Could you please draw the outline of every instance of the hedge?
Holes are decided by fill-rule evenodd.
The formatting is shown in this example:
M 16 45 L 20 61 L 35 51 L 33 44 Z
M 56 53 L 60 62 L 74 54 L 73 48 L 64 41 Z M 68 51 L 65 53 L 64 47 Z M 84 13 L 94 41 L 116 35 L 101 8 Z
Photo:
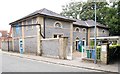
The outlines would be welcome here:
M 120 56 L 120 43 L 119 45 L 115 45 L 109 46 L 109 56 L 111 60 L 114 58 L 118 58 L 116 57 Z

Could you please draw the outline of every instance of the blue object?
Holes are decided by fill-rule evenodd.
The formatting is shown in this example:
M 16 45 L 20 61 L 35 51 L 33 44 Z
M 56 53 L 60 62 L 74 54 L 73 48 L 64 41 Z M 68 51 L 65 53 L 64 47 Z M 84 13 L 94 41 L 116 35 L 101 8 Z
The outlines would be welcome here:
M 80 39 L 78 43 L 78 48 L 81 53 L 82 51 L 82 41 Z
M 19 25 L 17 23 L 16 28 L 16 34 L 20 33 L 19 32 Z
M 23 43 L 21 39 L 19 43 L 20 45 L 20 54 L 23 54 Z
M 20 54 L 23 54 L 23 49 L 21 47 L 20 52 Z
M 92 59 L 95 59 L 95 50 L 91 50 L 92 55 Z

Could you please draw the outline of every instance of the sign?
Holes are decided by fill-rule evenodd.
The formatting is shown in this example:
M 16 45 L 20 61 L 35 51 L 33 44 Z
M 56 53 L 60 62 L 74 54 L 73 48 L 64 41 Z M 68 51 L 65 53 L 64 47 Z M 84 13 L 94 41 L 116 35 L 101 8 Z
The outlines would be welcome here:
M 107 45 L 102 45 L 101 47 L 102 51 L 106 52 L 107 48 Z
M 23 42 L 21 38 L 19 41 L 19 43 L 20 53 L 23 54 Z

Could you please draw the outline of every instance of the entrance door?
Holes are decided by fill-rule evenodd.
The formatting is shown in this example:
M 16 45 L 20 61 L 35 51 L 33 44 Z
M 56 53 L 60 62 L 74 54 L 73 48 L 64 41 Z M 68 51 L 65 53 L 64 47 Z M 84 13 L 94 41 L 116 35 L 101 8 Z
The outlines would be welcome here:
M 84 40 L 82 40 L 82 44 L 84 51 L 86 48 L 86 41 Z
M 76 50 L 79 51 L 78 44 L 79 41 L 76 41 Z

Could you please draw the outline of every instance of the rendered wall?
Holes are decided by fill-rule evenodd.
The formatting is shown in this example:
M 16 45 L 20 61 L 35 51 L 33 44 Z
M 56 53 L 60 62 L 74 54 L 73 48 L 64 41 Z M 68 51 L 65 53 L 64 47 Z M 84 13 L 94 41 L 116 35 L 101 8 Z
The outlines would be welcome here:
M 42 56 L 53 57 L 54 57 L 58 58 L 59 56 L 59 47 L 60 49 L 59 39 L 45 39 L 44 41 L 44 39 L 40 42 L 42 42 L 42 47 L 41 45 L 42 51 Z
M 13 41 L 12 39 L 13 43 L 12 45 L 13 47 L 13 51 L 18 52 L 19 52 L 19 39 L 23 38 L 22 37 L 22 26 L 21 28 L 20 26 L 18 31 L 16 31 L 16 27 L 12 27 L 13 31 L 13 35 L 12 33 Z
M 63 37 L 61 38 L 53 38 L 41 39 L 41 43 L 42 55 L 43 56 L 51 57 L 63 59 L 67 59 L 67 55 L 68 43 L 68 38 L 67 37 Z
M 8 51 L 8 41 L 2 41 L 1 45 L 1 49 L 4 51 Z M 9 51 L 12 51 L 13 47 L 12 49 L 12 41 L 9 41 Z
M 98 28 L 98 35 L 96 35 L 100 37 L 101 36 L 102 37 L 109 36 L 109 31 L 107 30 L 108 29 Z M 103 32 L 104 29 L 104 34 Z
M 73 28 L 72 29 L 71 24 L 73 26 L 72 23 L 68 22 L 60 21 L 61 20 L 56 20 L 48 18 L 45 18 L 45 37 L 48 38 L 53 38 L 54 34 L 63 34 L 63 37 L 68 37 L 68 47 L 67 54 L 68 56 L 71 52 L 73 40 L 72 39 L 73 36 L 72 33 Z M 58 21 L 62 23 L 62 28 L 57 28 L 54 26 L 55 22 L 57 22 Z
M 102 28 L 97 28 L 97 36 L 102 37 L 109 36 L 109 30 Z M 90 37 L 94 37 L 94 28 L 90 28 Z M 104 34 L 103 32 L 104 29 Z

